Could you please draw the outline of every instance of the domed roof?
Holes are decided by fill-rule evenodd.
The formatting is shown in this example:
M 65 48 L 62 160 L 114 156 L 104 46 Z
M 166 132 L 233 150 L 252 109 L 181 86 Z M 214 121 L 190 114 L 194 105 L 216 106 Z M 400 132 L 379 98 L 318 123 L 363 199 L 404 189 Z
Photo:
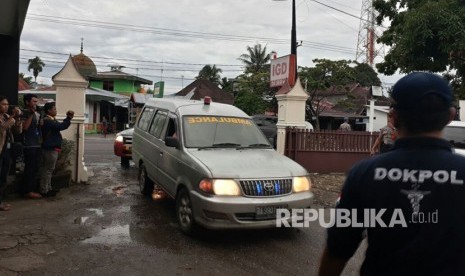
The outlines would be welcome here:
M 73 61 L 81 75 L 85 77 L 95 76 L 97 75 L 97 71 L 96 67 L 94 63 L 91 59 L 81 52 L 81 53 L 72 57 Z
M 83 53 L 83 38 L 81 38 L 81 45 L 80 54 L 76 55 L 72 57 L 74 63 L 78 70 L 80 74 L 84 77 L 96 76 L 97 74 L 97 70 L 95 65 L 93 61 Z

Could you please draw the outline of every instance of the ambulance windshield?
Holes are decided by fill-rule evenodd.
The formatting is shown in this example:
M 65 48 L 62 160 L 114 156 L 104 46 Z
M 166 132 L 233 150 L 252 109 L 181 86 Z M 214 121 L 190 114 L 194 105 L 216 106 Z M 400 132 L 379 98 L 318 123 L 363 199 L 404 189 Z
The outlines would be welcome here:
M 184 116 L 183 119 L 184 137 L 185 147 L 190 148 L 235 148 L 239 149 L 248 148 L 271 148 L 269 142 L 261 132 L 251 120 L 246 118 L 241 118 L 222 116 Z

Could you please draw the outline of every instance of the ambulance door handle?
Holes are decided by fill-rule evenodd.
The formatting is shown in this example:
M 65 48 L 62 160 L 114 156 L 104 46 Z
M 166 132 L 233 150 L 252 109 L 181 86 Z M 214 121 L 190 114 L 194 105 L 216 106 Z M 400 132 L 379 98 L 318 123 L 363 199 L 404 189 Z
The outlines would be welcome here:
M 161 150 L 159 154 L 161 158 L 162 156 L 163 158 L 163 152 Z

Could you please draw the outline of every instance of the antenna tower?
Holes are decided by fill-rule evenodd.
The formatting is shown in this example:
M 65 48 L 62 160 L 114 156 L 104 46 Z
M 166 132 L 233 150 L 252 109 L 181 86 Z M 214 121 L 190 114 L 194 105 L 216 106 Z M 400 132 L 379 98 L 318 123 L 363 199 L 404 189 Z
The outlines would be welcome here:
M 374 61 L 376 57 L 384 57 L 384 46 L 377 46 L 376 41 L 382 32 L 379 26 L 376 25 L 375 21 L 377 13 L 373 7 L 373 0 L 363 0 L 361 12 L 357 46 L 356 59 L 357 61 L 369 64 L 370 66 L 374 68 Z

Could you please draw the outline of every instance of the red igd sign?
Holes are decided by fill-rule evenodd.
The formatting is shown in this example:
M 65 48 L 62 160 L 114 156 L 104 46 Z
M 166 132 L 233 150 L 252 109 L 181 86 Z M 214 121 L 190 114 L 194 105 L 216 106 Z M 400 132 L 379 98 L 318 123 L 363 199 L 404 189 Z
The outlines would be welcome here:
M 295 55 L 289 55 L 285 56 L 271 60 L 270 85 L 270 87 L 277 87 L 281 86 L 288 80 L 291 87 L 295 84 Z

